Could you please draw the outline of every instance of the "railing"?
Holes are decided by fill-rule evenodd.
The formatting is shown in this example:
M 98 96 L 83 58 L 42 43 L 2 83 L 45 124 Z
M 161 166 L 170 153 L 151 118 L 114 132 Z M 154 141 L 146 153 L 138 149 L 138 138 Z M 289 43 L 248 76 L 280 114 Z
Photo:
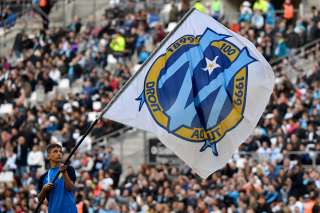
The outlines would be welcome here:
M 286 56 L 273 60 L 270 62 L 275 72 L 279 71 L 277 70 L 281 70 L 287 65 L 292 65 L 296 67 L 294 68 L 299 68 L 300 63 L 295 63 L 295 60 L 301 58 L 301 59 L 305 58 L 310 55 L 315 55 L 319 52 L 320 48 L 320 39 L 318 39 L 316 40 L 311 42 L 299 48 L 291 50 L 291 53 L 287 56 Z
M 122 135 L 130 130 L 134 129 L 132 127 L 124 126 L 122 127 L 109 132 L 105 135 L 95 139 L 92 143 L 93 146 L 97 145 L 98 146 L 105 146 L 107 145 L 110 146 L 114 144 L 108 141 L 109 138 L 116 137 L 120 135 Z
M 288 158 L 292 161 L 300 161 L 301 164 L 307 167 L 320 167 L 320 151 L 310 150 L 308 151 L 283 151 L 278 155 L 282 158 Z M 252 159 L 255 160 L 260 163 L 267 161 L 268 162 L 272 162 L 272 154 L 271 153 L 265 156 L 261 156 L 258 152 L 245 152 L 241 151 L 237 154 L 240 156 L 248 156 Z

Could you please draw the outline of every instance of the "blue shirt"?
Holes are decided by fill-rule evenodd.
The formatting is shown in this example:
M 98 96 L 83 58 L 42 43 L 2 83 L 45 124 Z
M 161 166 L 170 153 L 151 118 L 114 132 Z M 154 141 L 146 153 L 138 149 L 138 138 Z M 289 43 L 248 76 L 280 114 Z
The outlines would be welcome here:
M 47 195 L 48 205 L 48 213 L 55 213 L 59 212 L 68 213 L 77 213 L 77 210 L 75 201 L 73 195 L 73 193 L 67 190 L 64 185 L 64 179 L 62 174 L 60 174 L 56 181 L 55 181 L 53 190 Z M 48 170 L 45 174 L 41 176 L 39 184 L 39 190 L 41 190 L 43 186 L 44 185 L 50 182 L 52 182 L 56 174 L 58 173 L 59 169 L 57 166 L 56 168 L 52 168 Z M 69 166 L 67 168 L 67 172 L 70 178 L 74 183 L 76 179 L 75 171 L 73 167 Z

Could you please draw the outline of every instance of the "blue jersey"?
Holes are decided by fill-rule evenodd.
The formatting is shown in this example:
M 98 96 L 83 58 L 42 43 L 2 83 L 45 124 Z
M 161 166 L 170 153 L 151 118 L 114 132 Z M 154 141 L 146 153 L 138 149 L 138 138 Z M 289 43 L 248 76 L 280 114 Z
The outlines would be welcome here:
M 65 213 L 77 213 L 77 210 L 75 201 L 73 195 L 73 193 L 67 190 L 64 185 L 64 179 L 62 174 L 60 174 L 56 181 L 55 181 L 53 190 L 47 194 L 48 206 L 48 213 L 58 213 L 56 212 Z M 50 182 L 52 182 L 56 174 L 58 173 L 59 169 L 57 166 L 56 168 L 52 168 L 47 171 L 46 173 L 41 176 L 39 184 L 39 190 L 41 190 L 43 186 L 44 185 Z M 76 179 L 75 171 L 73 167 L 69 166 L 67 168 L 67 172 L 70 178 L 74 183 Z

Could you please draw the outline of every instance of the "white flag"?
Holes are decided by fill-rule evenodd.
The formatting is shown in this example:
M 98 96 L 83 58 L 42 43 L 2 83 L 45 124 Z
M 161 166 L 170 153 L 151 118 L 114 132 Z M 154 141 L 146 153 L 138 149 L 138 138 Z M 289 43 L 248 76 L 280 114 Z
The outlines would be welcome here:
M 248 40 L 226 28 L 212 18 L 193 9 L 183 19 L 173 32 L 168 35 L 158 48 L 119 94 L 108 107 L 103 117 L 144 130 L 152 132 L 159 137 L 160 141 L 172 150 L 202 177 L 205 178 L 215 171 L 223 167 L 240 145 L 251 134 L 262 114 L 269 100 L 274 85 L 274 74 L 271 67 L 264 58 Z

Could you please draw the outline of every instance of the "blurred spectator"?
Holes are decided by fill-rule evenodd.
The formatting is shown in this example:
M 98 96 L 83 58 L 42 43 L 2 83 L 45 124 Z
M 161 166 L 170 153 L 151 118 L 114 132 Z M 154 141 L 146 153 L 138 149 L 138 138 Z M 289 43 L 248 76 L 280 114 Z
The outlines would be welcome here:
M 2 8 L 1 6 L 0 9 L 0 28 L 10 28 L 14 26 L 16 21 L 17 16 L 15 12 L 14 13 L 8 5 L 7 7 Z
M 43 153 L 39 148 L 37 145 L 34 145 L 31 151 L 29 152 L 27 160 L 27 163 L 29 167 L 29 171 L 30 171 L 32 177 L 35 177 L 35 175 L 37 172 L 38 168 L 42 168 L 43 171 L 44 169 L 45 163 Z
M 302 45 L 302 43 L 301 36 L 300 36 L 294 31 L 293 26 L 290 25 L 287 30 L 286 35 L 286 40 L 285 42 L 287 47 L 291 49 L 293 49 L 297 48 Z
M 254 4 L 253 5 L 253 9 L 254 11 L 258 11 L 258 10 L 262 12 L 264 14 L 266 14 L 268 10 L 269 4 L 267 0 L 256 0 Z
M 252 14 L 251 3 L 248 1 L 244 1 L 241 6 L 240 10 L 240 14 L 238 22 L 240 23 L 243 22 L 247 22 L 247 23 L 251 22 Z
M 224 15 L 224 8 L 223 1 L 219 0 L 212 0 L 211 3 L 211 13 L 212 17 L 216 19 L 217 20 L 221 19 Z
M 178 20 L 178 8 L 174 1 L 172 1 L 171 4 L 171 8 L 169 14 L 169 22 L 177 22 Z
M 40 14 L 41 18 L 42 16 L 43 25 L 43 29 L 48 29 L 49 25 L 49 15 L 51 8 L 51 0 L 39 0 L 39 2 L 38 3 L 40 8 L 42 12 Z
M 258 31 L 262 29 L 264 25 L 264 18 L 260 10 L 256 9 L 256 11 L 255 9 L 253 15 L 251 19 L 251 23 L 252 27 L 256 29 Z
M 287 44 L 285 42 L 284 38 L 279 34 L 276 35 L 275 52 L 274 51 L 275 56 L 276 56 L 280 58 L 288 55 L 288 51 Z
M 110 48 L 116 59 L 120 59 L 125 56 L 126 46 L 126 40 L 124 36 L 119 32 L 115 34 L 114 34 L 112 38 L 111 39 L 110 44 Z
M 195 8 L 202 13 L 206 13 L 206 8 L 205 7 L 201 2 L 201 0 L 197 0 L 194 5 L 194 9 Z
M 18 139 L 18 144 L 16 148 L 17 158 L 16 157 L 17 171 L 17 175 L 19 176 L 26 173 L 27 172 L 27 168 L 28 162 L 27 164 L 28 151 L 28 147 L 27 147 L 25 138 L 22 136 L 21 135 Z M 12 135 L 16 134 L 18 133 L 15 133 Z
M 276 14 L 275 14 L 276 12 L 274 7 L 272 3 L 271 4 L 271 0 L 268 0 L 268 8 L 265 16 L 266 18 L 264 19 L 266 19 L 265 23 L 273 28 L 275 27 L 276 19 Z
M 118 187 L 119 182 L 121 174 L 122 174 L 122 167 L 117 156 L 112 156 L 109 167 L 109 171 L 111 174 L 111 176 L 113 180 L 113 185 L 114 187 Z
M 292 0 L 285 0 L 285 2 L 283 4 L 283 11 L 284 9 L 283 18 L 284 18 L 286 22 L 286 26 L 287 28 L 291 25 L 293 24 L 295 11 L 294 12 L 294 7 L 291 1 Z
M 140 51 L 139 55 L 138 56 L 138 64 L 143 64 L 143 63 L 149 56 L 150 54 L 146 49 L 144 45 Z
M 316 6 L 312 6 L 311 9 L 311 15 L 312 13 L 311 21 L 315 23 L 319 22 L 320 20 L 320 15 L 319 11 Z

